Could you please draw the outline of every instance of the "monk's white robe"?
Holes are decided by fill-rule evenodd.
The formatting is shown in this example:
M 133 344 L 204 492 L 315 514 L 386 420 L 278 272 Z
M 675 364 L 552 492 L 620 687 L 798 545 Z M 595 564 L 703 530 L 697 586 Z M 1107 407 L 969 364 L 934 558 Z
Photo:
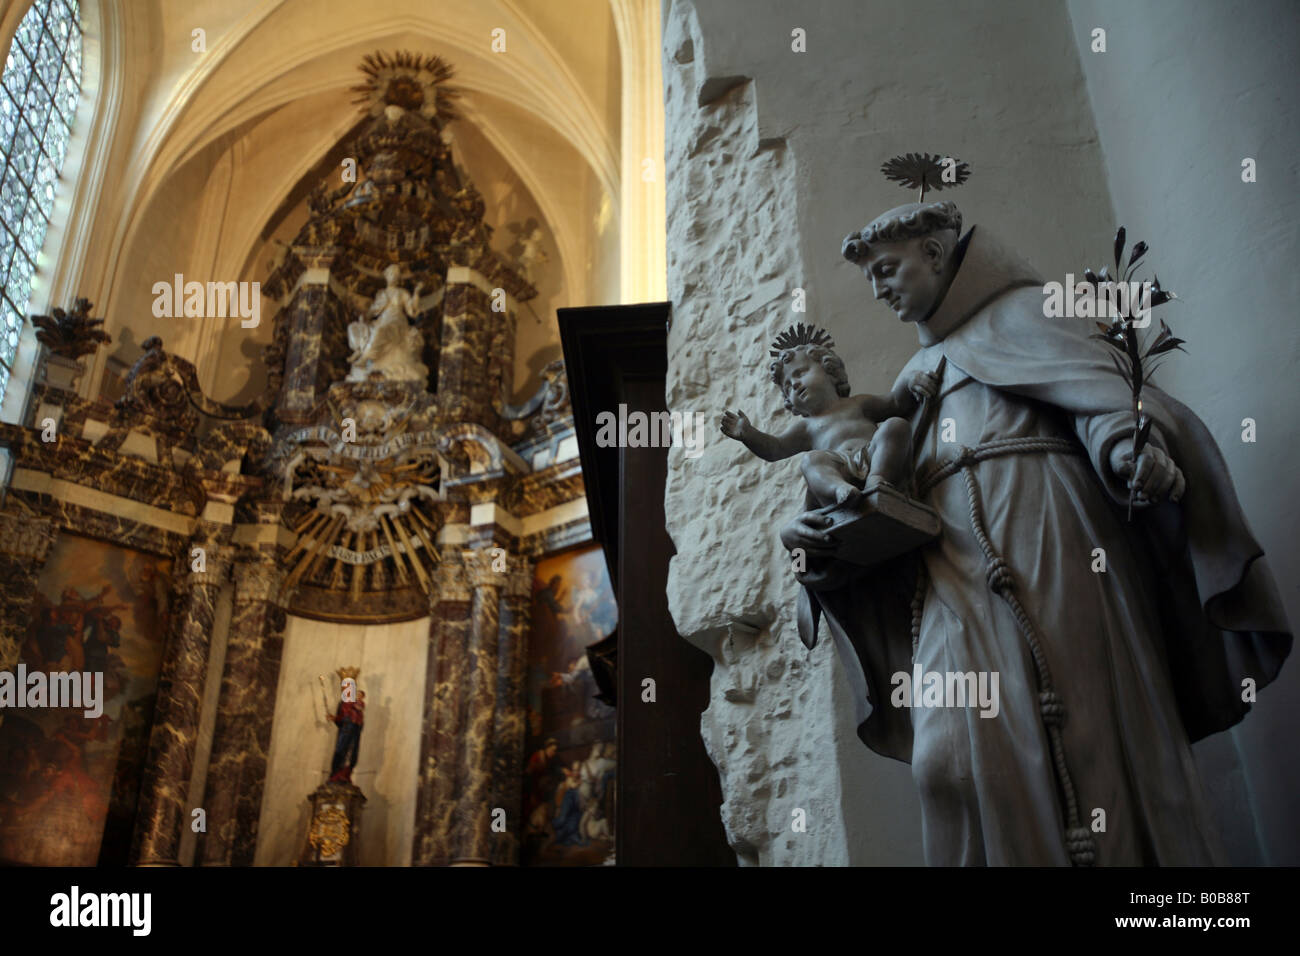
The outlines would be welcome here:
M 1050 673 L 1065 705 L 1064 750 L 1085 823 L 1092 823 L 1094 807 L 1103 810 L 1106 830 L 1095 834 L 1101 864 L 1210 864 L 1218 859 L 1201 789 L 1161 652 L 1159 620 L 1150 602 L 1153 570 L 1127 541 L 1124 512 L 1105 500 L 1088 457 L 1051 452 L 1007 455 L 982 461 L 974 467 L 988 540 L 1011 568 L 1018 596 L 1038 630 Z M 1069 864 L 1062 838 L 1062 816 L 1046 733 L 1039 715 L 1037 673 L 1010 606 L 986 586 L 986 561 L 972 530 L 966 484 L 959 473 L 939 482 L 926 499 L 942 518 L 943 537 L 923 554 L 929 578 L 916 657 L 922 672 L 998 672 L 1001 705 L 996 717 L 981 717 L 976 707 L 913 708 L 913 772 L 923 808 L 925 857 L 930 864 Z M 1077 432 L 1095 451 L 1112 437 L 1131 433 L 1131 417 L 1121 412 L 1072 421 L 1052 407 L 1007 396 L 947 363 L 935 415 L 917 453 L 918 474 L 952 457 L 957 446 L 941 441 L 942 424 L 952 424 L 959 446 L 1010 438 L 1068 437 Z M 921 351 L 915 361 L 933 370 L 943 343 Z M 1093 572 L 1096 548 L 1104 549 L 1107 571 Z
M 1125 483 L 1109 471 L 1110 448 L 1133 433 L 1127 388 L 1089 334 L 1095 327 L 1087 320 L 1042 318 L 1042 281 L 988 236 L 968 234 L 958 275 L 931 323 L 961 323 L 939 343 L 920 349 L 899 376 L 943 366 L 940 392 L 915 443 L 917 475 L 985 442 L 1046 437 L 1071 441 L 1078 453 L 1030 452 L 986 459 L 973 465 L 988 541 L 1010 568 L 1016 594 L 1036 628 L 1054 687 L 1065 707 L 1064 755 L 1085 827 L 1104 816 L 1105 831 L 1093 832 L 1099 865 L 1197 865 L 1223 861 L 1190 749 L 1190 741 L 1236 722 L 1248 707 L 1237 699 L 1243 673 L 1263 685 L 1275 676 L 1291 643 L 1276 591 L 1241 517 L 1216 448 L 1190 411 L 1153 388 L 1143 406 L 1157 419 L 1150 438 L 1183 467 L 1189 484 L 1183 505 L 1165 504 L 1125 521 Z M 932 865 L 1069 865 L 1061 791 L 1039 705 L 1039 680 L 1030 649 L 1010 607 L 987 583 L 988 562 L 973 533 L 967 484 L 959 472 L 935 484 L 923 499 L 941 515 L 941 539 L 920 551 L 928 577 L 915 660 L 909 630 L 915 555 L 835 590 L 807 592 L 825 615 L 859 698 L 860 735 L 874 750 L 912 763 L 922 808 L 925 860 Z M 1000 698 L 996 717 L 981 717 L 979 706 L 892 708 L 890 678 L 919 666 L 920 672 L 997 672 Z M 1104 549 L 1106 571 L 1094 571 L 1095 549 Z M 1181 507 L 1200 513 L 1201 522 L 1181 520 Z

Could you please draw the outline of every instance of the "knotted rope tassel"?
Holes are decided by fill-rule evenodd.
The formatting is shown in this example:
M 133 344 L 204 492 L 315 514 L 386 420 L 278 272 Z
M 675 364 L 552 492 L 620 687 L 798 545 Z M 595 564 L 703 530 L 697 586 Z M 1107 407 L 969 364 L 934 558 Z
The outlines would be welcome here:
M 1090 829 L 1082 823 L 1076 790 L 1067 766 L 1062 728 L 1066 717 L 1065 706 L 1054 685 L 1038 631 L 1016 593 L 1014 576 L 1007 562 L 997 553 L 988 537 L 974 467 L 981 460 L 1011 454 L 1054 451 L 1075 454 L 1083 452 L 1078 445 L 1066 439 L 1032 438 L 990 441 L 974 448 L 962 447 L 957 456 L 927 473 L 918 483 L 918 497 L 926 494 L 941 481 L 960 471 L 966 487 L 971 528 L 985 559 L 987 586 L 1009 606 L 1033 659 L 1038 683 L 1040 716 L 1048 737 L 1054 773 L 1063 799 L 1065 814 L 1064 843 L 1074 866 L 1092 866 L 1096 861 L 1096 842 Z M 917 649 L 928 578 L 923 562 L 918 574 L 917 589 L 912 601 L 912 634 L 914 657 Z

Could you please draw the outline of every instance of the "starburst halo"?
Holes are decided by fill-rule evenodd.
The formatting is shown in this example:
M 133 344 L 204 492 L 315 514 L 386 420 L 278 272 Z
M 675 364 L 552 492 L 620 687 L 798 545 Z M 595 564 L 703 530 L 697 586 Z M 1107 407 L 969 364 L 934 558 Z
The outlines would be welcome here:
M 946 187 L 954 187 L 966 182 L 971 172 L 970 164 L 945 156 L 925 153 L 919 154 L 910 153 L 892 158 L 882 165 L 881 170 L 886 178 L 907 188 L 920 190 L 920 202 L 924 202 L 926 190 L 941 191 Z M 945 164 L 953 159 L 952 173 L 954 181 L 944 181 Z
M 459 116 L 453 101 L 461 95 L 459 89 L 444 85 L 454 74 L 453 68 L 439 56 L 400 51 L 392 54 L 380 52 L 366 55 L 360 69 L 367 79 L 350 90 L 358 95 L 354 101 L 373 116 L 379 116 L 389 105 L 397 105 L 410 112 L 418 112 L 428 118 L 444 123 Z
M 769 354 L 774 357 L 778 357 L 782 351 L 795 348 L 802 345 L 819 346 L 830 349 L 834 349 L 834 343 L 829 333 L 823 329 L 798 323 L 779 333 L 773 343 Z

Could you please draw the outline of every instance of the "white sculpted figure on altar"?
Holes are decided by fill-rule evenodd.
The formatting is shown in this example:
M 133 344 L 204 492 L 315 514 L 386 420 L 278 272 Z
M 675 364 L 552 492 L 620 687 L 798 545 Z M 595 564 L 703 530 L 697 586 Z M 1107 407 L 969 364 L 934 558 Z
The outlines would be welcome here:
M 412 293 L 398 286 L 401 268 L 395 264 L 384 270 L 387 286 L 378 292 L 368 310 L 367 315 L 378 317 L 368 323 L 362 316 L 348 326 L 348 343 L 354 349 L 348 359 L 351 369 L 346 380 L 350 382 L 364 382 L 376 379 L 390 381 L 426 381 L 429 369 L 419 360 L 423 346 L 423 337 L 419 329 L 410 325 L 406 318 L 415 318 L 419 313 L 418 305 L 421 284 L 417 283 Z

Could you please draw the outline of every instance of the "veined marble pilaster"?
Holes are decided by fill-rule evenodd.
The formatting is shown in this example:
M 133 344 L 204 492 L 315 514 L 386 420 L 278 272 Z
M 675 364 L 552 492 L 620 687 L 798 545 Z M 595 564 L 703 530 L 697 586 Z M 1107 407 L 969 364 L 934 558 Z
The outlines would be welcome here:
M 524 683 L 527 655 L 527 642 L 531 613 L 531 593 L 534 563 L 527 558 L 511 558 L 502 579 L 499 608 L 498 659 L 493 738 L 491 805 L 506 810 L 506 832 L 491 834 L 491 858 L 494 865 L 519 865 L 520 845 L 526 822 L 522 817 L 522 787 L 526 722 Z
M 274 547 L 267 547 L 235 564 L 233 608 L 204 801 L 209 831 L 200 841 L 199 860 L 206 866 L 250 866 L 254 858 L 275 699 L 286 624 L 286 611 L 277 603 L 283 572 Z
M 339 364 L 338 357 L 346 354 L 346 321 L 341 303 L 329 288 L 329 271 L 339 250 L 329 247 L 311 249 L 296 247 L 295 251 L 309 270 L 286 307 L 287 328 L 285 335 L 286 374 L 276 415 L 284 422 L 307 422 L 311 420 L 318 404 L 331 383 L 343 377 L 347 368 Z
M 464 565 L 463 552 L 453 544 L 442 546 L 436 587 L 431 593 L 424 731 L 421 743 L 419 782 L 412 856 L 413 865 L 446 865 L 451 858 L 452 819 L 456 809 L 457 775 L 463 713 L 463 693 L 470 641 L 471 585 Z
M 523 826 L 521 800 L 525 715 L 523 689 L 533 565 L 529 558 L 508 556 L 489 545 L 469 551 L 446 546 L 431 612 L 429 674 L 413 862 L 417 865 L 517 865 Z M 492 832 L 492 814 L 498 808 L 505 810 L 506 832 Z
M 489 296 L 476 285 L 466 282 L 448 281 L 444 295 L 438 378 L 439 399 L 444 404 L 443 413 L 449 421 L 478 423 L 494 430 L 498 417 L 493 405 L 500 383 L 492 381 L 493 332 L 499 313 L 491 312 Z
M 493 548 L 462 552 L 472 590 L 468 660 L 465 675 L 466 713 L 464 734 L 457 771 L 459 795 L 451 843 L 453 864 L 488 864 L 491 860 L 490 801 L 493 764 L 493 738 L 496 704 L 499 637 L 499 597 L 505 573 L 494 569 Z
M 184 804 L 193 766 L 217 594 L 227 575 L 231 558 L 229 551 L 230 526 L 201 520 L 178 565 L 187 572 L 180 586 L 173 629 L 161 665 L 154 721 L 140 791 L 131 858 L 137 865 L 177 866 L 182 827 L 189 817 Z M 192 548 L 203 548 L 203 570 L 193 570 Z

